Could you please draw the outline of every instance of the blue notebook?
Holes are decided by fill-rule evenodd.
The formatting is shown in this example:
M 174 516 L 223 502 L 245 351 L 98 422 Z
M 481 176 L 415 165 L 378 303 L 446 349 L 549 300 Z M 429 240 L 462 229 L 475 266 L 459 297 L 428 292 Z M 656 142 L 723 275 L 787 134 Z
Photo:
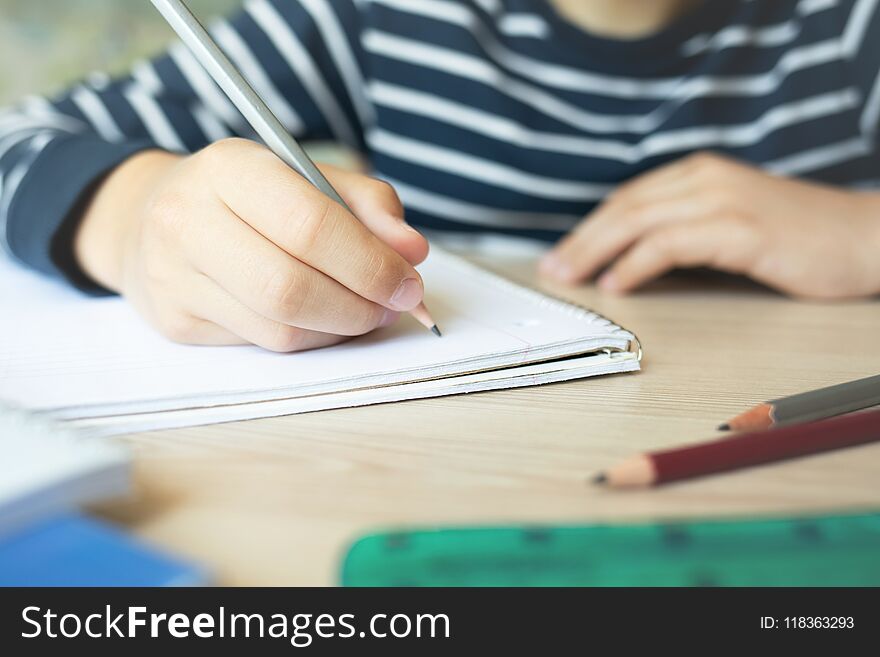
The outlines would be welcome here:
M 0 540 L 0 586 L 141 586 L 152 587 L 205 585 L 209 583 L 207 573 L 199 567 L 141 543 L 103 522 L 77 514 L 67 514 L 40 521 Z

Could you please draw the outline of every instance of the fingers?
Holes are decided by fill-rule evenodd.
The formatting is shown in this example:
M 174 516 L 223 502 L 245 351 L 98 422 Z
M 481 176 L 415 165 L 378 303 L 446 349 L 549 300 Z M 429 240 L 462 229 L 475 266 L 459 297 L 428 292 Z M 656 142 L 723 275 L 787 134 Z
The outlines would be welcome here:
M 292 257 L 224 208 L 212 216 L 210 224 L 203 227 L 205 235 L 198 243 L 192 239 L 185 246 L 194 265 L 241 303 L 265 318 L 284 324 L 310 330 L 348 336 L 361 335 L 394 321 L 399 314 L 365 299 L 326 275 Z
M 206 346 L 228 346 L 248 344 L 248 341 L 212 322 L 187 315 L 180 315 L 159 324 L 158 329 L 168 338 L 178 343 Z
M 732 272 L 744 272 L 748 266 L 748 231 L 734 219 L 716 218 L 665 226 L 647 234 L 618 259 L 599 281 L 599 286 L 609 292 L 621 293 L 630 291 L 676 268 L 710 266 Z
M 371 232 L 401 255 L 411 264 L 416 265 L 424 261 L 428 254 L 428 242 L 419 232 L 406 223 L 403 205 L 393 187 L 383 181 L 367 177 L 360 174 L 333 167 L 321 166 L 321 170 L 350 207 L 355 215 Z
M 561 282 L 572 284 L 590 278 L 645 235 L 660 226 L 682 223 L 712 215 L 717 209 L 712 198 L 696 197 L 686 195 L 644 203 L 627 204 L 622 202 L 601 208 L 588 218 L 556 247 L 541 263 L 541 272 Z
M 215 191 L 231 211 L 289 254 L 334 279 L 358 295 L 396 311 L 411 311 L 422 301 L 424 294 L 422 279 L 410 263 L 376 236 L 362 223 L 339 205 L 331 201 L 266 149 L 254 145 L 243 158 L 240 153 L 238 164 L 233 170 L 226 161 L 221 167 L 216 160 L 208 165 L 214 172 Z M 211 158 L 219 158 L 223 154 L 214 149 Z
M 540 273 L 564 283 L 573 284 L 593 276 L 619 257 L 626 265 L 622 271 L 616 268 L 602 279 L 605 288 L 624 291 L 648 279 L 634 272 L 649 271 L 648 261 L 652 262 L 654 270 L 665 271 L 661 256 L 666 250 L 677 256 L 672 266 L 687 266 L 687 254 L 673 249 L 687 229 L 677 229 L 705 219 L 732 217 L 748 206 L 748 201 L 728 189 L 737 185 L 744 188 L 743 173 L 747 168 L 712 154 L 698 153 L 645 174 L 621 186 L 589 217 L 557 245 L 541 262 Z M 729 266 L 741 271 L 739 263 L 747 257 L 740 254 Z M 706 255 L 697 250 L 692 255 L 696 258 Z M 725 240 L 723 234 L 714 239 Z
M 238 336 L 245 341 L 275 352 L 292 352 L 320 348 L 340 343 L 348 338 L 291 326 L 277 322 L 260 315 L 241 303 L 207 277 L 202 277 L 194 283 L 198 288 L 195 295 L 189 298 L 187 304 L 194 316 L 198 318 L 194 327 L 193 338 L 198 335 L 197 331 L 202 331 L 208 338 L 223 339 L 219 332 L 209 332 L 208 328 L 202 328 L 197 323 L 201 321 L 215 325 L 226 331 L 226 335 Z M 196 342 L 195 338 L 179 341 Z
M 574 284 L 594 275 L 611 260 L 616 257 L 645 231 L 666 220 L 674 220 L 692 216 L 694 210 L 688 200 L 693 190 L 693 172 L 698 158 L 688 157 L 651 171 L 621 185 L 589 216 L 542 260 L 539 270 L 541 274 L 566 284 Z

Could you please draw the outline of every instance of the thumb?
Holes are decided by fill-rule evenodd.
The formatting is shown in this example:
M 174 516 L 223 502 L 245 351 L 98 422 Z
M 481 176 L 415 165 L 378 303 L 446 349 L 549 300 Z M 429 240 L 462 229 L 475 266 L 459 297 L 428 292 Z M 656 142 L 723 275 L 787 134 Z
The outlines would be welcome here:
M 320 166 L 322 171 L 359 220 L 374 234 L 397 252 L 411 264 L 416 265 L 424 261 L 428 254 L 429 248 L 427 239 L 405 221 L 403 205 L 393 187 L 386 182 L 357 173 L 329 166 Z

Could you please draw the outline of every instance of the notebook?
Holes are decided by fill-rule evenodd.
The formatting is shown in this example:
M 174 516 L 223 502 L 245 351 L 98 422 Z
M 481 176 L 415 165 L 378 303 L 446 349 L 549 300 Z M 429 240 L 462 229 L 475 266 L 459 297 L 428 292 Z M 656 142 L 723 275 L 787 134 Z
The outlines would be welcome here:
M 6 262 L 0 263 L 0 298 L 4 307 L 17 309 L 0 317 L 0 398 L 104 434 L 141 431 L 290 414 L 427 397 L 533 385 L 638 370 L 641 350 L 634 335 L 598 314 L 512 283 L 444 250 L 435 249 L 420 269 L 427 291 L 426 301 L 444 334 L 439 340 L 407 316 L 396 325 L 331 348 L 291 354 L 270 353 L 255 347 L 194 347 L 170 343 L 148 327 L 122 299 L 91 299 Z
M 35 416 L 0 404 L 0 520 L 0 539 L 31 522 L 46 516 L 105 498 L 122 495 L 128 492 L 130 483 L 129 456 L 126 448 L 106 441 L 97 441 L 69 428 L 62 428 L 42 417 Z
M 43 519 L 12 535 L 0 540 L 0 586 L 25 586 L 34 587 L 63 586 L 121 586 L 144 587 L 165 586 L 169 587 L 202 586 L 211 583 L 208 574 L 200 567 L 167 554 L 130 537 L 106 523 L 76 514 L 64 514 Z

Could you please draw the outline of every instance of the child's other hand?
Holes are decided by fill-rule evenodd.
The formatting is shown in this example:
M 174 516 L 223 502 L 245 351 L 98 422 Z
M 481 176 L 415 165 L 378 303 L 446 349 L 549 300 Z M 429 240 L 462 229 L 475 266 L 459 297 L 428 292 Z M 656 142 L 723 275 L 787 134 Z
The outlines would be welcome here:
M 880 293 L 880 195 L 854 192 L 778 177 L 719 156 L 699 153 L 652 172 L 620 187 L 603 205 L 562 241 L 541 263 L 541 273 L 553 279 L 574 285 L 607 268 L 597 284 L 610 292 L 628 292 L 674 268 L 705 266 L 748 276 L 785 293 L 800 297 L 827 299 L 867 296 Z
M 263 146 L 235 138 L 219 142 L 187 158 L 154 151 L 136 155 L 114 171 L 95 194 L 75 240 L 75 252 L 83 270 L 101 284 L 125 295 L 156 328 L 175 341 L 202 344 L 254 343 L 270 350 L 288 352 L 325 346 L 394 322 L 401 312 L 411 310 L 423 300 L 423 284 L 413 265 L 427 257 L 427 241 L 404 222 L 402 205 L 391 187 L 375 179 L 327 167 L 322 170 L 360 219 L 330 201 Z

